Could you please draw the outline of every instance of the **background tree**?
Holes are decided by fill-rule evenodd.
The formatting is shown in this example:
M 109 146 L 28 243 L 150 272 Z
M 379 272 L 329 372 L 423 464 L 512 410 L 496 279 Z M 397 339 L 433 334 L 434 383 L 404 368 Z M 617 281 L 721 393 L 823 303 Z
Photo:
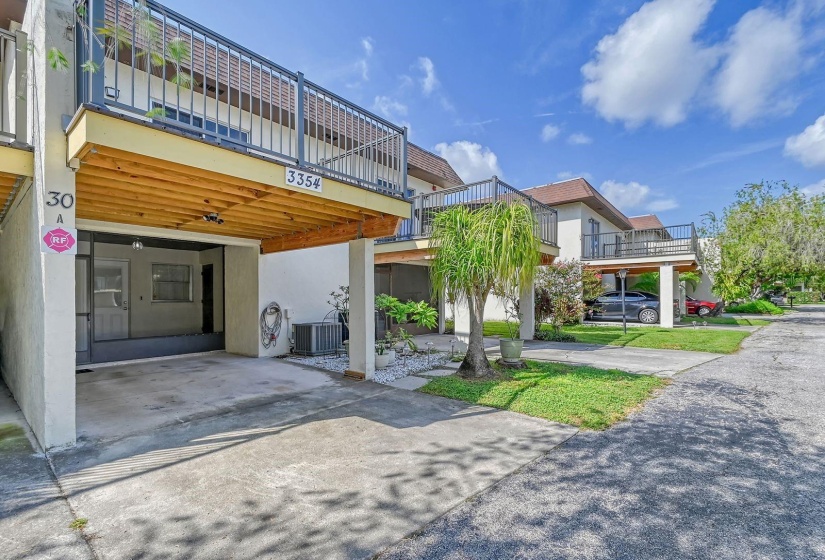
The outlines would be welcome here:
M 735 201 L 724 209 L 721 217 L 711 212 L 705 215 L 701 234 L 713 240 L 706 249 L 706 266 L 714 280 L 714 291 L 727 302 L 744 297 L 757 298 L 777 280 L 785 277 L 801 275 L 815 276 L 825 269 L 825 195 L 806 196 L 786 183 L 764 182 L 745 186 L 737 192 Z
M 647 272 L 639 275 L 632 286 L 632 290 L 649 292 L 655 294 L 659 294 L 660 288 L 660 272 Z M 689 271 L 679 273 L 679 281 L 691 286 L 695 290 L 701 281 L 701 276 L 695 272 Z
M 444 290 L 449 298 L 457 304 L 467 303 L 470 311 L 470 332 L 467 352 L 458 372 L 460 376 L 471 377 L 493 376 L 494 372 L 486 356 L 483 343 L 484 306 L 493 286 L 499 286 L 511 293 L 518 293 L 521 287 L 532 284 L 536 268 L 540 262 L 539 241 L 535 234 L 535 218 L 529 206 L 519 202 L 508 203 L 501 201 L 472 210 L 462 206 L 450 207 L 434 217 L 431 244 L 435 249 L 430 268 L 431 284 L 434 295 Z
M 540 328 L 543 323 L 547 322 L 552 326 L 554 338 L 559 339 L 562 335 L 561 329 L 566 324 L 578 321 L 583 315 L 585 311 L 585 305 L 583 299 L 583 275 L 584 271 L 581 263 L 576 260 L 557 260 L 552 265 L 540 268 L 537 273 L 535 282 L 536 298 L 536 332 L 540 334 Z

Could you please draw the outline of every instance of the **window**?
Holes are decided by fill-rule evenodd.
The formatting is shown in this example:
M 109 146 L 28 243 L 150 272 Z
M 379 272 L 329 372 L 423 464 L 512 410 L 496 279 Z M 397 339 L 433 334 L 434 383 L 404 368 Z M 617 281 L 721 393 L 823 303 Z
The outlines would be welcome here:
M 188 265 L 158 264 L 152 264 L 152 302 L 192 302 L 192 268 Z
M 248 140 L 248 133 L 238 128 L 225 125 L 209 119 L 205 119 L 205 125 L 202 117 L 166 106 L 164 112 L 167 119 L 181 122 L 209 132 L 215 133 L 220 136 L 226 137 L 246 143 Z M 160 109 L 164 107 L 160 102 L 153 102 L 153 109 Z M 165 122 L 167 126 L 175 126 Z M 185 130 L 181 126 L 181 130 Z

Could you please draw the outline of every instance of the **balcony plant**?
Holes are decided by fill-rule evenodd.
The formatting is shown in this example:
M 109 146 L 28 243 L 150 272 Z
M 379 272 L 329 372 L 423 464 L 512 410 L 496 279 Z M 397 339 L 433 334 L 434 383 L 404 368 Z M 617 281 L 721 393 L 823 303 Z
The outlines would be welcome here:
M 470 313 L 470 330 L 468 348 L 458 373 L 461 377 L 493 377 L 495 373 L 486 356 L 483 339 L 484 306 L 494 286 L 498 285 L 510 293 L 520 293 L 521 288 L 532 284 L 536 268 L 540 262 L 539 241 L 535 233 L 536 220 L 531 208 L 522 202 L 499 201 L 473 209 L 461 205 L 449 208 L 434 217 L 431 244 L 435 249 L 430 268 L 431 288 L 434 294 L 446 293 L 449 298 L 458 304 L 467 303 Z

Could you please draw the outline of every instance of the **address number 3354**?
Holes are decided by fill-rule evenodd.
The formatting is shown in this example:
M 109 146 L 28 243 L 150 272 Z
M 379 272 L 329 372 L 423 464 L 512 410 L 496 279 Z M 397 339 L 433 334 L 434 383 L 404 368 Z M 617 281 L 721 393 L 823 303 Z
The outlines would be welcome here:
M 304 188 L 318 192 L 322 192 L 322 177 L 296 169 L 286 168 L 286 184 L 292 186 Z

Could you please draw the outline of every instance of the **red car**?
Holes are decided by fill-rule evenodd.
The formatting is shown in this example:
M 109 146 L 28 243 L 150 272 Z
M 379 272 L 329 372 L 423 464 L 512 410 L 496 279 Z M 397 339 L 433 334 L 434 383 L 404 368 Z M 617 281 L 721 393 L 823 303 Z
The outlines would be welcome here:
M 702 300 L 697 300 L 686 295 L 686 308 L 687 314 L 694 314 L 703 317 L 711 315 L 719 303 Z

